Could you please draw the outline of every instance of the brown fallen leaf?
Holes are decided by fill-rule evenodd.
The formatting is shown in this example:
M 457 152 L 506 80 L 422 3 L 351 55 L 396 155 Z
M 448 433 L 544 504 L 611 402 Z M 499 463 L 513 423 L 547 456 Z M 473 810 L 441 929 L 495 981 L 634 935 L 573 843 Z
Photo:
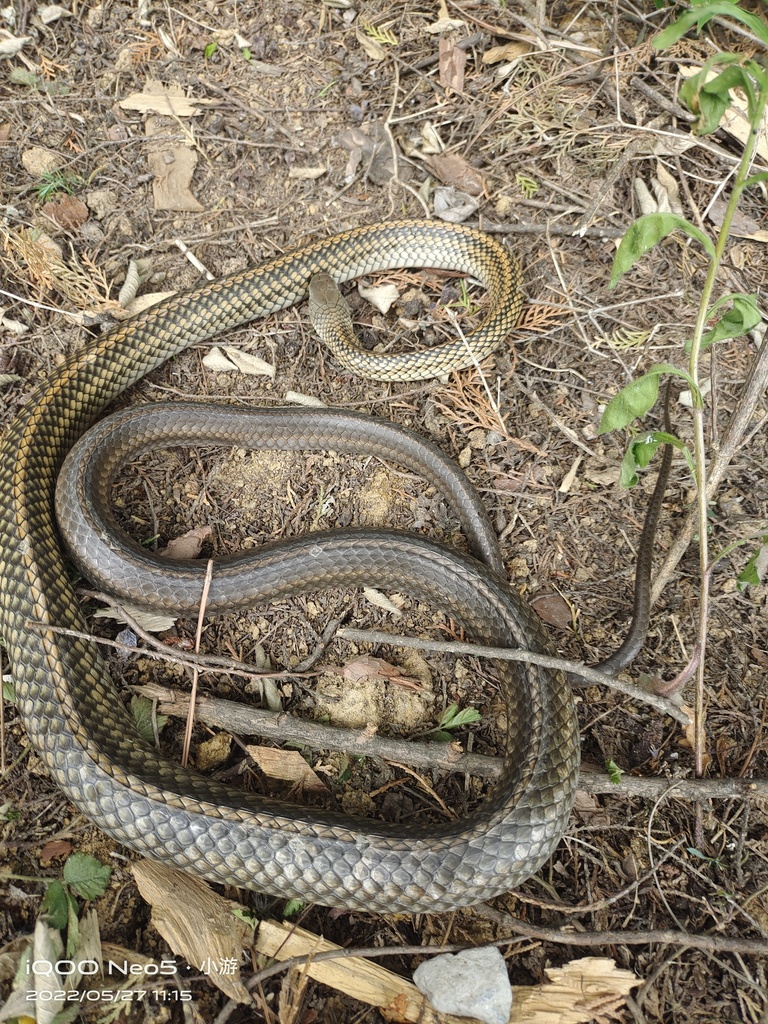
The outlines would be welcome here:
M 425 158 L 425 162 L 431 171 L 442 181 L 446 184 L 474 196 L 482 195 L 484 191 L 484 179 L 480 172 L 469 164 L 464 157 L 457 153 L 435 154 Z
M 156 209 L 180 212 L 202 212 L 204 208 L 190 191 L 190 185 L 197 162 L 197 155 L 193 141 L 175 143 L 159 140 L 155 143 L 149 142 L 147 160 L 153 179 L 154 204 Z M 155 136 L 179 135 L 179 118 L 199 113 L 199 107 L 206 105 L 200 101 L 189 102 L 179 86 L 167 85 L 148 78 L 142 93 L 129 96 L 119 104 L 128 108 L 154 112 L 146 119 L 145 134 L 149 141 Z
M 485 51 L 482 58 L 483 63 L 490 64 L 499 63 L 503 61 L 510 62 L 532 51 L 532 45 L 527 42 L 520 41 L 518 42 L 510 42 L 506 44 L 492 47 Z
M 579 817 L 588 821 L 590 825 L 606 824 L 610 824 L 610 817 L 605 810 L 598 797 L 581 790 L 577 790 L 574 801 L 573 810 Z
M 202 212 L 204 207 L 191 192 L 190 186 L 197 162 L 197 155 L 194 150 L 183 144 L 176 145 L 165 142 L 152 149 L 147 155 L 148 166 L 153 176 L 152 184 L 155 209 L 179 212 Z M 149 140 L 156 135 L 167 136 L 169 128 L 167 120 L 153 114 L 146 120 L 145 133 Z
M 199 556 L 203 543 L 213 532 L 211 526 L 207 525 L 202 527 L 191 529 L 181 536 L 170 540 L 164 548 L 159 550 L 158 554 L 170 559 L 193 559 Z
M 88 207 L 75 196 L 64 196 L 44 205 L 43 213 L 55 223 L 69 231 L 73 230 L 86 222 L 88 218 Z
M 466 52 L 458 47 L 453 40 L 441 35 L 438 46 L 439 60 L 439 71 L 440 83 L 447 89 L 451 89 L 459 93 L 463 91 L 464 81 L 464 73 L 467 57 Z
M 268 777 L 292 783 L 295 789 L 307 792 L 327 794 L 327 788 L 320 778 L 307 763 L 298 751 L 254 745 L 249 745 L 245 748 L 258 766 Z
M 187 97 L 179 85 L 165 85 L 159 81 L 148 79 L 142 92 L 133 93 L 118 102 L 118 106 L 123 109 L 176 117 L 186 117 L 200 114 L 204 108 L 215 101 Z
M 737 209 L 732 219 L 729 231 L 734 236 L 761 242 L 768 242 L 768 229 L 762 227 L 760 223 Z M 727 204 L 719 200 L 716 200 L 710 204 L 708 211 L 708 218 L 718 227 L 722 226 L 726 210 Z
M 203 881 L 153 861 L 141 860 L 131 866 L 141 895 L 150 906 L 152 923 L 174 952 L 203 973 L 230 998 L 248 1004 L 252 999 L 240 977 L 240 963 L 243 948 L 252 941 L 253 929 L 235 914 L 241 910 L 239 905 L 218 895 Z
M 384 185 L 390 182 L 395 175 L 392 154 L 392 147 L 384 125 L 380 122 L 371 122 L 363 128 L 355 127 L 343 130 L 337 137 L 338 144 L 351 154 L 345 173 L 345 180 L 349 183 L 353 178 L 359 164 L 363 167 L 366 177 L 376 184 Z M 411 177 L 413 172 L 408 164 L 399 161 L 398 172 L 399 180 L 404 181 Z
M 72 844 L 64 840 L 54 840 L 45 844 L 40 854 L 40 860 L 48 862 L 56 858 L 65 857 L 69 856 L 72 850 Z
M 366 679 L 379 679 L 409 689 L 420 691 L 426 689 L 419 680 L 403 674 L 402 669 L 374 656 L 364 655 L 347 662 L 340 670 L 341 676 L 351 682 L 355 682 Z
M 564 599 L 558 594 L 542 594 L 531 599 L 530 603 L 537 615 L 546 623 L 565 630 L 573 625 L 573 615 L 570 607 Z

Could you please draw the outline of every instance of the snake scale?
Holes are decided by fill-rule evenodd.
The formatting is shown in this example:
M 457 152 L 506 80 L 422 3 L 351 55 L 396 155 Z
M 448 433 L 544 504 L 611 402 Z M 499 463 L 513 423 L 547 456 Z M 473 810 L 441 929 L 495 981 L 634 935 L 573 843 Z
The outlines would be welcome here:
M 489 291 L 490 309 L 480 329 L 469 337 L 478 358 L 495 348 L 514 325 L 521 301 L 517 265 L 495 239 L 461 226 L 396 222 L 351 230 L 160 303 L 75 352 L 29 399 L 6 433 L 0 451 L 0 629 L 15 679 L 17 706 L 31 742 L 65 795 L 105 832 L 134 850 L 211 880 L 328 905 L 377 911 L 440 911 L 471 904 L 509 889 L 535 872 L 555 848 L 568 822 L 579 765 L 578 731 L 570 689 L 561 675 L 532 666 L 500 663 L 495 667 L 508 712 L 507 748 L 502 778 L 478 809 L 460 821 L 437 825 L 394 825 L 284 804 L 231 789 L 173 764 L 143 742 L 115 690 L 95 644 L 48 628 L 85 629 L 54 521 L 53 498 L 57 473 L 68 450 L 114 399 L 166 359 L 225 330 L 300 302 L 314 273 L 328 273 L 338 282 L 383 269 L 424 266 L 462 271 L 479 278 Z M 478 642 L 551 652 L 537 619 L 496 570 L 426 538 L 385 530 L 344 530 L 297 537 L 289 548 L 268 544 L 261 552 L 254 600 L 264 601 L 331 587 L 374 584 L 429 602 L 457 620 Z M 382 357 L 361 350 L 345 357 L 354 370 L 377 379 L 418 380 L 469 361 L 459 340 L 424 353 Z M 355 447 L 350 435 L 361 432 L 375 453 L 383 449 L 370 419 L 342 418 L 323 433 L 303 411 L 286 428 L 298 446 Z M 224 563 L 214 571 L 214 580 L 228 572 Z M 484 558 L 482 539 L 474 545 Z

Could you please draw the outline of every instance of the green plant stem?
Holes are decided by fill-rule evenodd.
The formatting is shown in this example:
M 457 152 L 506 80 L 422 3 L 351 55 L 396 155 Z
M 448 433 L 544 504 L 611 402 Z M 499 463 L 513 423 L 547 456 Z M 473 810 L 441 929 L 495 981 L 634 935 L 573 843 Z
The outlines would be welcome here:
M 705 730 L 704 690 L 710 573 L 708 546 L 708 518 L 706 450 L 704 432 L 704 413 L 703 404 L 694 391 L 693 411 L 694 457 L 697 500 L 700 567 L 700 590 L 698 632 L 700 648 L 697 668 L 694 715 L 695 729 L 695 773 L 700 777 L 704 770 Z M 702 293 L 690 352 L 689 372 L 697 390 L 699 387 L 699 368 L 703 337 L 719 268 L 728 241 L 731 224 L 743 191 L 751 166 L 768 97 L 768 73 L 759 83 L 756 112 L 738 169 L 731 194 L 717 238 L 714 257 L 711 261 Z

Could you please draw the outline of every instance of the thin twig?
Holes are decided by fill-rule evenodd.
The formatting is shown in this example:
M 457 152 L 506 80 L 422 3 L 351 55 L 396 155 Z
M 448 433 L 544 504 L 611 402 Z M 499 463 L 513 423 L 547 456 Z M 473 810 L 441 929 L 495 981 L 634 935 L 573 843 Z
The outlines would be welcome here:
M 491 779 L 499 778 L 504 763 L 502 758 L 463 752 L 458 743 L 413 742 L 377 734 L 368 729 L 344 729 L 216 697 L 202 696 L 197 699 L 196 718 L 209 726 L 222 729 L 234 734 L 257 735 L 281 743 L 295 743 L 314 750 L 342 750 L 350 754 L 409 764 L 419 768 L 428 768 Z M 592 794 L 655 799 L 673 789 L 674 798 L 700 802 L 709 799 L 732 799 L 747 800 L 753 797 L 768 798 L 768 779 L 685 779 L 661 777 L 644 778 L 624 773 L 617 783 L 607 773 L 581 768 L 579 786 Z M 157 703 L 163 713 L 183 718 L 186 714 L 190 695 L 155 684 L 145 684 L 131 689 Z
M 196 667 L 202 671 L 237 676 L 258 681 L 268 678 L 275 679 L 288 679 L 318 673 L 308 673 L 298 668 L 271 672 L 253 670 L 246 664 L 233 659 L 210 655 L 195 655 L 189 652 L 182 655 L 172 653 L 160 642 L 153 638 L 149 638 L 152 646 L 148 648 L 141 648 L 119 641 L 97 636 L 89 632 L 56 626 L 41 621 L 27 620 L 24 627 L 43 633 L 48 632 L 83 639 L 95 644 L 111 647 L 126 655 L 146 657 L 155 660 L 165 661 L 190 669 Z M 128 623 L 133 631 L 133 625 Z
M 734 403 L 734 410 L 722 436 L 720 446 L 713 454 L 708 470 L 706 489 L 706 504 L 711 503 L 731 461 L 739 448 L 749 427 L 756 407 L 768 386 L 768 344 L 764 343 L 757 352 L 742 391 Z M 698 510 L 692 507 L 680 526 L 676 526 L 676 537 L 663 563 L 657 571 L 652 593 L 652 603 L 656 602 L 678 563 L 687 551 L 698 525 Z
M 671 701 L 648 692 L 640 687 L 622 681 L 578 662 L 518 649 L 499 648 L 451 641 L 432 641 L 391 634 L 382 631 L 342 628 L 337 634 L 340 638 L 359 642 L 382 643 L 424 651 L 444 652 L 533 664 L 569 673 L 594 684 L 608 687 L 636 700 L 646 703 L 684 725 L 690 725 L 690 717 Z
M 635 932 L 620 930 L 600 932 L 568 931 L 531 925 L 483 904 L 481 913 L 515 933 L 500 939 L 492 940 L 484 944 L 502 947 L 520 941 L 520 936 L 571 946 L 597 947 L 620 945 L 670 945 L 722 953 L 729 952 L 764 957 L 766 952 L 765 940 L 735 939 L 718 935 L 696 935 L 672 930 L 656 929 Z M 433 946 L 364 947 L 322 951 L 290 958 L 271 965 L 249 979 L 248 986 L 253 987 L 289 969 L 304 966 L 308 961 L 317 962 L 328 960 L 354 958 L 374 959 L 392 955 L 424 955 L 453 953 L 476 947 L 471 943 Z
M 198 666 L 193 666 L 191 691 L 182 752 L 182 766 L 187 767 L 195 718 L 195 705 L 198 691 L 199 671 Z M 206 571 L 203 583 L 195 637 L 195 646 L 194 653 L 199 655 L 203 627 L 213 573 L 214 561 L 209 558 L 206 565 Z
M 550 223 L 522 222 L 510 224 L 493 223 L 489 222 L 484 218 L 480 218 L 476 226 L 488 234 L 505 234 L 534 235 L 538 237 L 554 236 L 561 237 L 590 237 L 603 239 L 622 238 L 626 232 L 626 228 L 615 228 L 607 226 L 589 226 L 581 232 L 577 226 L 559 223 Z

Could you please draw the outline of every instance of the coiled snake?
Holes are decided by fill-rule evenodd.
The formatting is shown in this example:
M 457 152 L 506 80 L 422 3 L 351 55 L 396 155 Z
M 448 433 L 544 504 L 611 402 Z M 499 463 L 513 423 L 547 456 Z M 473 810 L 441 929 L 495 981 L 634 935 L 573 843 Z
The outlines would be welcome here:
M 496 665 L 510 720 L 502 779 L 476 812 L 456 823 L 431 826 L 395 826 L 282 804 L 233 790 L 174 765 L 144 743 L 118 697 L 95 645 L 46 627 L 84 628 L 52 515 L 56 475 L 67 451 L 110 402 L 152 369 L 189 346 L 303 299 L 311 276 L 324 271 L 339 282 L 384 268 L 424 266 L 465 271 L 482 280 L 490 293 L 490 313 L 470 341 L 478 358 L 495 348 L 514 325 L 521 301 L 516 263 L 495 240 L 465 227 L 398 222 L 352 230 L 159 304 L 94 341 L 68 359 L 33 395 L 7 432 L 0 450 L 0 628 L 13 670 L 19 711 L 32 743 L 61 789 L 102 830 L 135 850 L 213 880 L 330 905 L 380 911 L 438 911 L 471 904 L 507 890 L 535 872 L 552 851 L 566 828 L 578 772 L 578 731 L 569 687 L 561 675 L 531 666 Z M 460 622 L 481 643 L 551 651 L 537 619 L 495 569 L 422 537 L 382 530 L 352 530 L 315 534 L 259 550 L 250 599 L 268 601 L 311 590 L 374 583 L 432 603 Z M 495 541 L 482 508 L 466 511 L 467 491 L 449 465 L 444 475 L 436 449 L 420 450 L 418 438 L 363 417 L 290 412 L 276 429 L 263 412 L 253 426 L 257 443 L 370 451 L 425 470 L 457 506 L 478 556 L 495 561 Z M 419 354 L 383 357 L 361 352 L 345 356 L 352 368 L 376 379 L 418 380 L 468 362 L 462 341 Z M 189 443 L 229 433 L 209 407 L 186 407 L 189 426 L 178 428 Z M 231 566 L 223 561 L 214 570 L 210 609 L 232 606 Z M 145 443 L 156 446 L 164 413 L 142 428 Z M 183 566 L 192 606 L 200 598 L 193 568 Z

